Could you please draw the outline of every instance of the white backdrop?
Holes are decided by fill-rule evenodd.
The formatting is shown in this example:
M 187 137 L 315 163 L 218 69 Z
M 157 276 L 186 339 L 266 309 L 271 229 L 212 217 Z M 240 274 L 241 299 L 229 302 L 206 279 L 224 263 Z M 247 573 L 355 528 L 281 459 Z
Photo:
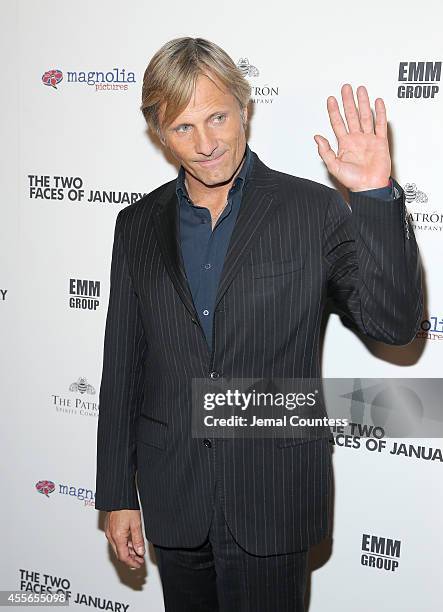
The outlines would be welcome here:
M 2 4 L 1 37 L 4 77 L 2 91 L 2 172 L 0 297 L 2 389 L 2 565 L 0 589 L 55 590 L 57 586 L 71 591 L 76 605 L 112 610 L 163 611 L 158 569 L 150 558 L 146 574 L 132 573 L 115 561 L 103 533 L 103 513 L 94 512 L 95 448 L 104 327 L 109 289 L 109 271 L 115 215 L 124 206 L 177 174 L 147 133 L 139 107 L 143 72 L 151 56 L 166 40 L 185 35 L 206 37 L 224 47 L 236 62 L 244 57 L 260 74 L 248 77 L 255 90 L 249 144 L 270 167 L 332 185 L 312 136 L 319 132 L 336 145 L 326 109 L 327 95 L 339 97 L 341 84 L 367 85 L 372 107 L 377 96 L 385 100 L 389 122 L 394 177 L 408 189 L 408 205 L 425 267 L 427 311 L 421 337 L 405 348 L 363 343 L 334 316 L 330 318 L 324 343 L 323 375 L 334 377 L 440 377 L 443 336 L 441 270 L 443 211 L 440 189 L 442 157 L 441 26 L 443 11 L 440 0 L 396 3 L 374 0 L 369 6 L 348 0 L 302 4 L 278 0 L 262 7 L 250 0 L 215 5 L 200 1 L 159 3 L 103 1 L 19 1 Z M 404 440 L 405 444 L 437 449 L 432 460 L 390 453 L 391 441 L 381 453 L 368 451 L 362 438 L 360 448 L 335 446 L 335 521 L 332 548 L 324 544 L 313 551 L 309 612 L 331 609 L 354 612 L 440 610 L 442 598 L 442 439 Z M 120 89 L 98 90 L 93 80 L 82 82 L 82 73 L 118 73 Z M 365 566 L 361 542 L 383 546 L 373 558 L 385 558 L 387 568 Z M 64 78 L 54 87 L 45 83 L 51 70 L 60 70 Z M 402 96 L 408 84 L 413 96 Z M 81 294 L 78 304 L 70 299 Z

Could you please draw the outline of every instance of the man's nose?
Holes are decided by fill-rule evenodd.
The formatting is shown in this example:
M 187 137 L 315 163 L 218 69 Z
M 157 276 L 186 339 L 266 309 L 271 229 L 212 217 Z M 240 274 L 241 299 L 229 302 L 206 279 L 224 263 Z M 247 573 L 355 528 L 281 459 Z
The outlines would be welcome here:
M 217 147 L 217 141 L 213 134 L 211 134 L 210 130 L 206 128 L 202 128 L 194 131 L 194 140 L 195 150 L 197 154 L 202 155 L 206 157 L 210 157 Z

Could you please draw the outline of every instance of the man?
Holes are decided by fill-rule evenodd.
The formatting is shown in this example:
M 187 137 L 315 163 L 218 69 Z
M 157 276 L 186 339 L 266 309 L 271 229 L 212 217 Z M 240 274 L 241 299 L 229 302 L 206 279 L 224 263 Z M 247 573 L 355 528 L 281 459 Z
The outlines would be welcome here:
M 111 269 L 111 287 L 106 325 L 98 427 L 96 509 L 107 510 L 106 535 L 119 559 L 134 569 L 142 565 L 145 551 L 137 489 L 138 485 L 146 535 L 155 548 L 167 611 L 303 611 L 308 548 L 330 534 L 331 446 L 327 438 L 276 440 L 267 438 L 215 439 L 191 436 L 191 381 L 200 378 L 320 378 L 319 339 L 321 314 L 329 298 L 348 326 L 386 344 L 405 345 L 413 340 L 422 315 L 421 269 L 416 241 L 407 217 L 403 190 L 391 176 L 385 106 L 379 97 L 375 102 L 375 130 L 366 87 L 357 88 L 358 108 L 350 85 L 341 87 L 346 124 L 332 95 L 327 100 L 328 113 L 339 144 L 337 156 L 323 136 L 315 135 L 318 151 L 330 173 L 349 189 L 351 210 L 334 188 L 269 169 L 248 146 L 245 135 L 250 87 L 228 55 L 216 45 L 201 38 L 179 38 L 166 43 L 151 59 L 144 76 L 142 110 L 150 128 L 181 165 L 178 176 L 117 214 Z

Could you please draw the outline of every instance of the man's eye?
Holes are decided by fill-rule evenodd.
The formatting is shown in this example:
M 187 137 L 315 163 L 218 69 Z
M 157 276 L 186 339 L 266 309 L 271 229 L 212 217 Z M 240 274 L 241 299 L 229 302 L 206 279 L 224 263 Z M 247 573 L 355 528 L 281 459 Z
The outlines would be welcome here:
M 224 114 L 219 114 L 215 116 L 214 115 L 214 120 L 216 123 L 220 123 L 223 122 L 226 117 L 226 115 Z
M 186 128 L 190 128 L 192 126 L 185 124 L 181 125 L 176 127 L 178 128 L 175 128 L 175 131 L 180 133 L 184 133 L 190 131 Z

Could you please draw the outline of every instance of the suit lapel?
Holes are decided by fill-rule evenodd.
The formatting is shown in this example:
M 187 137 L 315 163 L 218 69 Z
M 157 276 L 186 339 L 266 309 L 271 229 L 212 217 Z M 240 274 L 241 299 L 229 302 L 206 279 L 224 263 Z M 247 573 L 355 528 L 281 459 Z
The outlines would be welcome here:
M 184 266 L 179 236 L 179 226 L 178 205 L 176 191 L 176 179 L 168 185 L 157 203 L 157 209 L 153 216 L 154 224 L 159 246 L 162 254 L 165 265 L 176 290 L 185 306 L 193 317 L 198 321 L 198 316 L 193 301 Z
M 275 176 L 271 170 L 252 152 L 254 158 L 250 172 L 243 188 L 242 199 L 239 211 L 229 244 L 217 292 L 215 307 L 218 303 L 232 282 L 246 256 L 260 232 L 270 221 L 279 201 L 275 195 L 277 184 Z M 168 184 L 157 202 L 156 210 L 153 216 L 154 224 L 159 246 L 168 272 L 176 290 L 185 306 L 193 317 L 199 321 L 187 279 L 180 245 L 178 204 L 176 193 L 176 179 Z
M 260 232 L 270 221 L 278 203 L 275 193 L 278 185 L 275 176 L 269 168 L 257 156 L 253 151 L 253 161 L 250 173 L 243 188 L 242 199 L 234 228 L 232 233 L 221 276 L 216 297 L 215 308 L 238 272 L 240 267 Z

